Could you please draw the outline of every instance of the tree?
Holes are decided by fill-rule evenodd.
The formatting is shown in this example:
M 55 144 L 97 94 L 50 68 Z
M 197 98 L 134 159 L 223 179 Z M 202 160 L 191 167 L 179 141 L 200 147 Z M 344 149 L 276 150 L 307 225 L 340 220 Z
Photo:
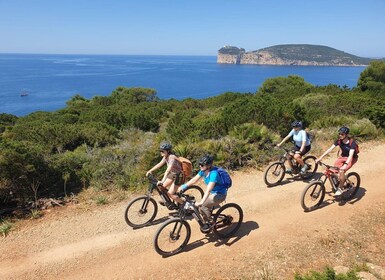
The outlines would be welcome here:
M 368 67 L 362 72 L 361 73 L 357 85 L 363 91 L 369 90 L 376 91 L 380 91 L 385 92 L 385 61 L 381 60 L 383 61 L 377 60 L 379 61 L 372 61 Z

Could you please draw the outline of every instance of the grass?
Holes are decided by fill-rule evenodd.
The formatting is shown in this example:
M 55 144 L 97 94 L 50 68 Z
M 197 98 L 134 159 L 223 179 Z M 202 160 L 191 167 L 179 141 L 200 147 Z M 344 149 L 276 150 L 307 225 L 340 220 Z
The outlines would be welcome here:
M 100 195 L 102 196 L 97 196 L 95 199 L 96 204 L 99 205 L 104 205 L 108 203 L 108 198 L 106 196 Z
M 7 221 L 6 221 L 2 222 L 2 223 L 0 227 L 0 234 L 3 235 L 4 238 L 8 235 L 11 230 L 13 226 L 13 224 Z
M 308 274 L 302 275 L 296 274 L 294 278 L 296 280 L 358 280 L 360 279 L 357 275 L 355 271 L 353 270 L 348 271 L 345 275 L 345 273 L 335 274 L 337 273 L 333 269 L 329 267 L 325 267 L 325 269 L 321 272 L 313 271 L 306 273 Z
M 40 210 L 34 209 L 32 209 L 30 214 L 30 218 L 33 219 L 37 219 L 43 216 L 43 214 Z

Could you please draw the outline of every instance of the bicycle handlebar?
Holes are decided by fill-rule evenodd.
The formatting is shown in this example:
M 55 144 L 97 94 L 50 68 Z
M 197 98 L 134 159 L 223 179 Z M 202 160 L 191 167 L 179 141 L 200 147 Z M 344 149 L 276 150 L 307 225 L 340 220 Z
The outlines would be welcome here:
M 322 165 L 329 169 L 333 169 L 337 170 L 341 169 L 338 167 L 329 165 L 324 163 L 325 162 L 318 161 L 318 164 Z
M 157 184 L 158 181 L 157 180 L 154 176 L 153 174 L 149 173 L 147 176 L 147 177 L 150 181 L 151 183 L 156 184 Z

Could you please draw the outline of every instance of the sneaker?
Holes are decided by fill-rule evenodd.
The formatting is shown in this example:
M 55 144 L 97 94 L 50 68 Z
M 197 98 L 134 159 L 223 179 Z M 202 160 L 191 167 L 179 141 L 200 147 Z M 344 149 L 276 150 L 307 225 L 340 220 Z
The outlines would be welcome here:
M 170 210 L 177 210 L 180 208 L 178 206 L 173 203 L 171 203 L 167 205 L 167 208 Z
M 163 206 L 167 206 L 167 202 L 160 200 L 162 201 L 158 201 L 159 204 Z
M 204 232 L 209 232 L 212 228 L 213 226 L 214 225 L 208 222 L 201 226 L 201 231 Z
M 306 172 L 309 168 L 307 164 L 304 164 L 304 165 L 301 169 L 300 173 L 302 174 L 306 174 Z
M 292 169 L 288 168 L 289 169 L 286 169 L 285 173 L 289 174 L 293 174 Z
M 340 188 L 338 188 L 334 195 L 337 196 L 341 195 L 341 194 L 345 191 Z

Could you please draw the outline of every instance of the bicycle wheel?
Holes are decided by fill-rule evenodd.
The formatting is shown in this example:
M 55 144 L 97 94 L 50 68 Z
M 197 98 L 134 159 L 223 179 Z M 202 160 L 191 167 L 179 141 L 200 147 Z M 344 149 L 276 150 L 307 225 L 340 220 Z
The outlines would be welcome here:
M 173 218 L 163 223 L 156 233 L 154 239 L 154 246 L 157 253 L 163 256 L 170 256 L 179 253 L 187 244 L 190 238 L 191 234 L 191 228 L 187 221 L 182 220 L 179 218 Z
M 242 223 L 243 219 L 243 212 L 242 208 L 238 205 L 234 203 L 228 203 L 223 206 L 215 213 L 214 217 L 214 221 L 215 227 L 214 225 L 213 231 L 218 237 L 223 238 L 227 238 L 231 236 L 236 233 L 240 227 Z
M 343 199 L 348 200 L 354 197 L 358 190 L 360 186 L 360 182 L 361 180 L 359 174 L 355 172 L 350 172 L 352 173 L 348 173 L 346 178 L 345 187 L 348 189 L 343 193 L 342 197 Z
M 303 179 L 307 179 L 312 178 L 315 174 L 318 168 L 318 163 L 316 163 L 316 157 L 311 155 L 306 157 L 305 157 L 303 161 L 308 167 L 308 169 L 305 174 L 301 174 L 301 176 Z
M 282 181 L 285 174 L 286 169 L 284 165 L 280 162 L 274 162 L 276 163 L 272 163 L 266 170 L 264 174 L 264 180 L 265 184 L 269 186 L 273 186 L 281 182 Z
M 198 185 L 194 185 L 189 187 L 188 188 L 184 193 L 190 196 L 193 196 L 198 201 L 203 198 L 204 192 L 201 187 L 197 186 Z
M 322 181 L 314 181 L 306 186 L 302 193 L 301 198 L 301 205 L 302 207 L 305 211 L 306 212 L 314 210 L 320 206 L 324 199 L 326 191 L 324 185 Z
M 153 198 L 143 195 L 132 200 L 128 205 L 125 210 L 125 220 L 128 225 L 134 228 L 145 226 L 153 221 L 158 211 L 158 207 L 156 202 Z

